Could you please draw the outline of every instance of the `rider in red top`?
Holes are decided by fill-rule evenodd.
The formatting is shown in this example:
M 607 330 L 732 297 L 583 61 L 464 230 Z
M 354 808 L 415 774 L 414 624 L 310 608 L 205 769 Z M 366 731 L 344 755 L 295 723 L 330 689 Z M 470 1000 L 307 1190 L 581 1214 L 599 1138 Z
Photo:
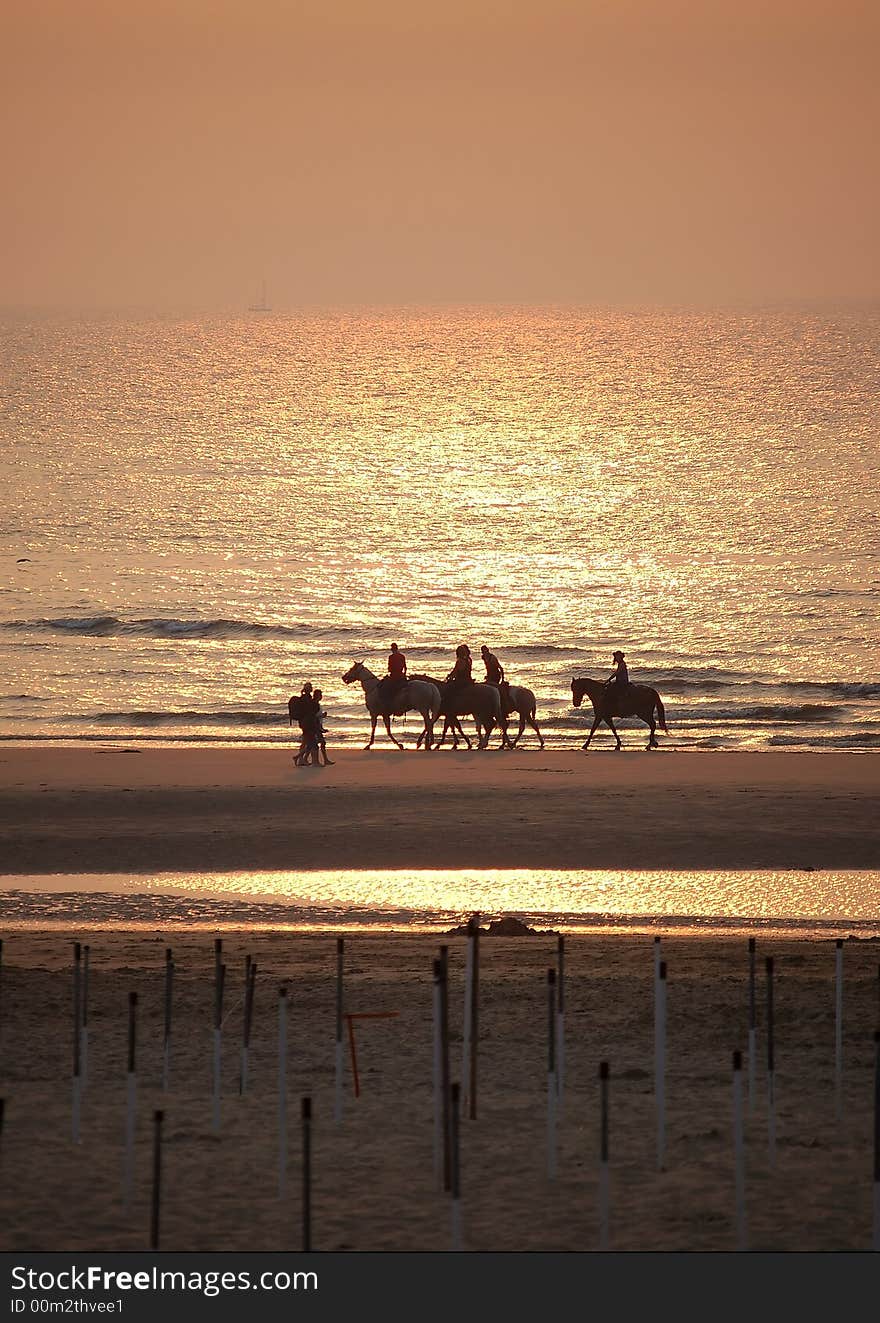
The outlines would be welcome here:
M 405 656 L 399 649 L 397 643 L 392 643 L 387 666 L 389 676 L 395 679 L 402 679 L 406 677 L 407 665 Z
M 405 656 L 396 643 L 392 643 L 387 665 L 387 675 L 380 681 L 380 694 L 382 706 L 388 709 L 396 693 L 407 681 L 407 664 Z

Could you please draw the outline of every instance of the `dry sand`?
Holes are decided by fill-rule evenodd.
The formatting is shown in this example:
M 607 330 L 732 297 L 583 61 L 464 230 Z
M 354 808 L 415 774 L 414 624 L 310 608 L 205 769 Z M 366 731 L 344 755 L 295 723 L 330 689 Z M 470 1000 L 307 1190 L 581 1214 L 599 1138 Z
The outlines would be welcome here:
M 340 868 L 727 868 L 880 868 L 880 758 L 867 754 L 750 753 L 542 752 L 337 752 L 334 767 L 296 769 L 287 749 L 150 747 L 133 752 L 123 744 L 104 747 L 7 747 L 0 752 L 0 871 L 10 873 Z
M 347 1075 L 345 1120 L 339 1131 L 333 1125 L 334 940 L 327 936 L 279 934 L 226 935 L 225 954 L 229 969 L 222 1134 L 211 1132 L 211 935 L 182 930 L 171 934 L 92 933 L 90 1076 L 79 1150 L 70 1142 L 70 934 L 6 933 L 0 1009 L 0 1095 L 8 1100 L 0 1166 L 0 1249 L 133 1249 L 146 1247 L 149 1222 L 150 1117 L 159 1100 L 163 958 L 166 939 L 175 947 L 177 987 L 172 1087 L 166 1100 L 164 1249 L 299 1249 L 299 1099 L 310 1093 L 315 1106 L 314 1243 L 320 1249 L 447 1249 L 450 1208 L 432 1180 L 431 967 L 436 938 L 386 935 L 356 936 L 346 946 L 348 1010 L 400 1010 L 400 1019 L 368 1023 L 358 1030 L 363 1096 L 355 1103 Z M 610 1060 L 612 1247 L 704 1250 L 734 1248 L 730 1050 L 746 1046 L 746 940 L 663 939 L 669 970 L 668 1171 L 655 1172 L 652 1076 L 652 944 L 649 937 L 568 937 L 567 1087 L 560 1133 L 559 1179 L 551 1188 L 545 1177 L 545 980 L 556 946 L 551 937 L 483 940 L 478 1120 L 463 1126 L 465 1246 L 474 1250 L 592 1249 L 597 1245 L 597 1066 Z M 759 954 L 777 957 L 778 1163 L 772 1174 L 767 1162 L 762 977 L 757 1108 L 747 1130 L 747 1183 L 751 1246 L 770 1249 L 865 1249 L 871 1244 L 873 1031 L 877 1023 L 879 946 L 868 941 L 846 943 L 845 1121 L 838 1130 L 833 1115 L 833 942 L 759 943 Z M 130 1216 L 121 1207 L 126 999 L 130 988 L 139 992 L 140 1107 L 137 1134 L 137 1189 Z M 276 991 L 284 978 L 289 984 L 290 1169 L 287 1198 L 276 1195 Z M 235 1097 L 244 951 L 259 959 L 250 1095 Z M 450 938 L 453 1074 L 460 1075 L 464 941 Z

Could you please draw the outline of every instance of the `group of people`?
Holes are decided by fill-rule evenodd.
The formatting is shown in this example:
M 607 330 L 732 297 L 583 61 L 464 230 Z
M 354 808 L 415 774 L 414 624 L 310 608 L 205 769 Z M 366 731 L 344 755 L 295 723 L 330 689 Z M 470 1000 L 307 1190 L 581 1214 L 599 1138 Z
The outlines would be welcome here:
M 330 760 L 327 755 L 324 723 L 327 713 L 322 708 L 323 691 L 319 689 L 313 689 L 311 682 L 305 682 L 299 696 L 290 700 L 289 707 L 291 724 L 296 719 L 301 732 L 300 747 L 294 758 L 295 765 L 302 766 L 309 764 L 324 765 L 332 765 L 334 760 Z
M 383 708 L 390 709 L 395 695 L 408 679 L 406 658 L 397 643 L 392 643 L 387 665 L 387 673 L 380 682 L 380 696 Z M 476 683 L 472 673 L 473 659 L 468 645 L 462 644 L 457 647 L 455 664 L 446 677 L 446 683 L 453 687 Z M 485 669 L 485 683 L 498 687 L 504 695 L 509 686 L 505 678 L 504 669 L 497 657 L 483 644 L 480 650 Z
M 321 706 L 323 695 L 321 689 L 313 689 L 311 682 L 305 682 L 299 696 L 290 700 L 289 706 L 291 723 L 296 719 L 301 731 L 300 747 L 294 759 L 295 765 L 333 765 L 326 752 L 326 737 L 323 722 L 327 715 Z M 390 713 L 395 696 L 408 681 L 407 659 L 396 643 L 392 643 L 387 663 L 387 672 L 378 685 L 382 708 Z M 485 683 L 495 686 L 500 690 L 505 711 L 512 710 L 509 692 L 510 687 L 499 659 L 484 643 L 479 651 L 485 668 Z M 456 648 L 455 663 L 446 677 L 446 683 L 453 687 L 476 683 L 473 674 L 473 659 L 468 645 L 461 644 Z M 615 671 L 606 683 L 610 694 L 612 689 L 620 697 L 628 688 L 630 683 L 624 652 L 617 650 L 613 655 Z

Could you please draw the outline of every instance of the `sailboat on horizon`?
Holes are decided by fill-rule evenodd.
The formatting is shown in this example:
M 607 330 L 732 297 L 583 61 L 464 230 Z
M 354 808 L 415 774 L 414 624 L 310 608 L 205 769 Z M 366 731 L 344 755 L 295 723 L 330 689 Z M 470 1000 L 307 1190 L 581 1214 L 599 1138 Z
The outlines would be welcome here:
M 267 303 L 266 292 L 266 283 L 263 279 L 261 287 L 261 295 L 259 303 L 250 304 L 248 310 L 252 312 L 265 313 L 271 311 L 271 306 Z

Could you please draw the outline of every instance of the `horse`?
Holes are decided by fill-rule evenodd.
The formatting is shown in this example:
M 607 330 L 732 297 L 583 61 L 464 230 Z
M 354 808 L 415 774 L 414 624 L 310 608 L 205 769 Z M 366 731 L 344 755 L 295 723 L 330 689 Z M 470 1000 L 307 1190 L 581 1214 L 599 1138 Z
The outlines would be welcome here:
M 389 738 L 398 748 L 403 749 L 403 745 L 391 734 L 390 715 L 401 715 L 410 710 L 417 711 L 425 724 L 418 743 L 428 749 L 433 748 L 433 727 L 440 710 L 441 696 L 437 686 L 429 681 L 411 678 L 394 693 L 389 712 L 383 710 L 379 687 L 380 679 L 361 662 L 356 662 L 341 678 L 347 685 L 359 680 L 363 688 L 365 703 L 371 717 L 371 737 L 365 749 L 369 750 L 373 746 L 378 718 L 381 714 Z
M 594 709 L 594 720 L 583 749 L 587 749 L 598 726 L 603 720 L 609 726 L 616 740 L 616 752 L 621 749 L 621 741 L 612 717 L 636 716 L 650 726 L 650 735 L 646 749 L 651 750 L 659 747 L 655 737 L 657 723 L 664 732 L 668 733 L 663 702 L 655 689 L 645 686 L 629 684 L 625 694 L 619 695 L 614 692 L 615 686 L 607 686 L 604 682 L 585 677 L 572 679 L 571 686 L 573 706 L 580 707 L 585 695 L 589 697 Z M 655 709 L 657 714 L 656 724 L 654 718 Z
M 515 748 L 523 734 L 526 724 L 534 730 L 538 737 L 541 750 L 545 747 L 545 741 L 536 721 L 536 698 L 532 690 L 524 686 L 506 685 L 504 690 L 498 688 L 502 698 L 502 710 L 504 717 L 508 718 L 515 713 L 519 718 L 519 728 L 515 736 L 502 741 L 502 748 Z M 470 741 L 457 719 L 452 719 L 451 730 L 454 749 L 460 737 L 471 748 Z M 478 733 L 482 733 L 478 722 Z M 505 703 L 505 693 L 509 698 Z M 444 727 L 444 738 L 447 731 Z
M 443 733 L 434 747 L 439 748 L 443 743 L 448 732 L 452 730 L 454 739 L 457 745 L 456 728 L 470 748 L 470 742 L 456 719 L 462 716 L 473 715 L 478 731 L 478 749 L 486 749 L 493 729 L 497 725 L 502 733 L 502 747 L 508 747 L 507 722 L 502 710 L 501 698 L 497 687 L 482 683 L 473 683 L 457 685 L 428 676 L 418 676 L 419 680 L 433 684 L 441 694 L 441 709 L 445 719 Z
M 511 706 L 505 715 L 517 714 L 519 718 L 519 728 L 517 733 L 510 742 L 510 747 L 515 747 L 523 734 L 526 724 L 534 730 L 538 737 L 542 750 L 545 743 L 544 738 L 536 722 L 536 698 L 532 690 L 523 686 L 518 686 L 510 684 L 508 688 Z

